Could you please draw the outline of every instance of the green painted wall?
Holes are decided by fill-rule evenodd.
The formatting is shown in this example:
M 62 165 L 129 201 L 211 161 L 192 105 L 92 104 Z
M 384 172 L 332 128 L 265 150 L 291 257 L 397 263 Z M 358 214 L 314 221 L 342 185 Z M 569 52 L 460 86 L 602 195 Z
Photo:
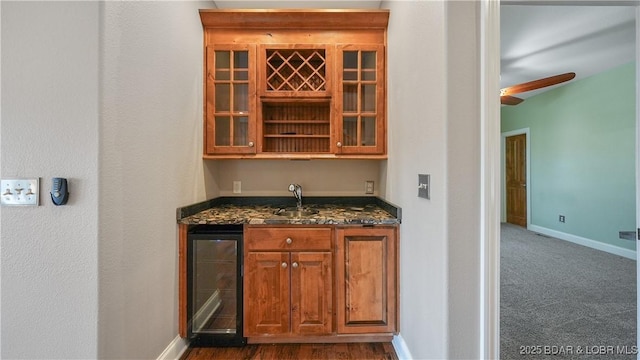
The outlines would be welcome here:
M 530 127 L 530 162 L 531 224 L 629 249 L 635 249 L 635 241 L 622 240 L 618 238 L 618 231 L 635 229 L 636 210 L 635 204 L 635 62 L 602 73 L 529 98 L 518 106 L 503 106 L 501 112 L 502 133 Z M 558 220 L 558 214 L 566 215 L 566 222 L 561 224 Z

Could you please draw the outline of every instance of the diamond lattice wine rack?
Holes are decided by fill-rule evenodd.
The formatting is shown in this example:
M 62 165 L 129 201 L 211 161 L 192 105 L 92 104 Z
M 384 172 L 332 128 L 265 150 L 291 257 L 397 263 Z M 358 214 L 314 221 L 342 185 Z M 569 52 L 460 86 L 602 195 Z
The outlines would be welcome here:
M 326 90 L 326 58 L 324 49 L 271 49 L 267 51 L 267 73 L 266 84 L 268 92 L 275 91 L 316 92 Z

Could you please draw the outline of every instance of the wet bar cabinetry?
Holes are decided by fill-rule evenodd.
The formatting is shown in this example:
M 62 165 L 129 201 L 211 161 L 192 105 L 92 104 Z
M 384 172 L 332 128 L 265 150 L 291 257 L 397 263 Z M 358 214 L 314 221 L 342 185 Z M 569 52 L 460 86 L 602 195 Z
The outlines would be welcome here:
M 389 13 L 385 10 L 200 10 L 204 32 L 204 158 L 218 159 L 223 158 L 357 158 L 386 159 L 386 79 L 385 60 L 386 32 Z
M 397 226 L 356 226 L 250 225 L 245 228 L 244 271 L 244 335 L 250 343 L 296 342 L 389 341 L 397 331 L 398 293 Z
M 365 342 L 390 341 L 398 331 L 399 291 L 399 230 L 402 216 L 400 208 L 380 198 L 368 197 L 306 197 L 306 213 L 296 216 L 285 216 L 279 211 L 293 204 L 291 197 L 219 197 L 177 209 L 179 252 L 179 334 L 186 338 L 190 326 L 188 293 L 189 275 L 189 262 L 188 238 L 194 234 L 209 233 L 225 228 L 242 229 L 241 245 L 236 248 L 241 255 L 242 277 L 237 293 L 242 293 L 242 312 L 240 328 L 248 343 L 260 343 Z M 204 289 L 221 288 L 221 285 L 211 286 L 213 279 L 204 278 Z M 210 292 L 201 297 L 206 304 L 212 296 Z
M 248 227 L 246 231 L 245 267 L 244 296 L 246 320 L 244 324 L 244 333 L 246 337 L 257 336 L 325 335 L 332 333 L 333 304 L 332 277 L 332 231 L 330 227 Z
M 395 333 L 397 329 L 397 300 L 398 252 L 397 227 L 347 227 L 336 227 L 336 291 L 338 304 L 336 313 L 338 334 Z

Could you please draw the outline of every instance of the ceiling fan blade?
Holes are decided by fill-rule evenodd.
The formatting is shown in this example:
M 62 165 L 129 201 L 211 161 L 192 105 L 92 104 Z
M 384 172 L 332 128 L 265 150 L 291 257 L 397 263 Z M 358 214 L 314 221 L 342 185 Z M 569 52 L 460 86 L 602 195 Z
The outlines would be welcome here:
M 516 105 L 524 101 L 523 99 L 516 97 L 508 95 L 503 95 L 500 97 L 501 103 L 501 104 L 508 105 Z
M 572 79 L 577 75 L 573 72 L 572 72 L 562 74 L 540 79 L 507 87 L 501 90 L 501 96 L 507 95 L 511 95 L 525 92 L 535 90 L 546 87 L 562 83 Z

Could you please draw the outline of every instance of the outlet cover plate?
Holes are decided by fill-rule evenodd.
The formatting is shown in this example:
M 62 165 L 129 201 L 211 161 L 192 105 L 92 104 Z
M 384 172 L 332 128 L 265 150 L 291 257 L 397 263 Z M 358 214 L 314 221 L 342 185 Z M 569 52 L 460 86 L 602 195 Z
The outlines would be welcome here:
M 4 179 L 0 180 L 0 204 L 3 206 L 39 206 L 39 195 L 40 191 L 39 184 L 39 178 L 32 178 L 30 179 Z
M 241 192 L 241 181 L 233 181 L 233 193 L 236 194 L 240 194 Z
M 365 182 L 365 194 L 374 194 L 374 181 L 368 180 L 366 181 Z

